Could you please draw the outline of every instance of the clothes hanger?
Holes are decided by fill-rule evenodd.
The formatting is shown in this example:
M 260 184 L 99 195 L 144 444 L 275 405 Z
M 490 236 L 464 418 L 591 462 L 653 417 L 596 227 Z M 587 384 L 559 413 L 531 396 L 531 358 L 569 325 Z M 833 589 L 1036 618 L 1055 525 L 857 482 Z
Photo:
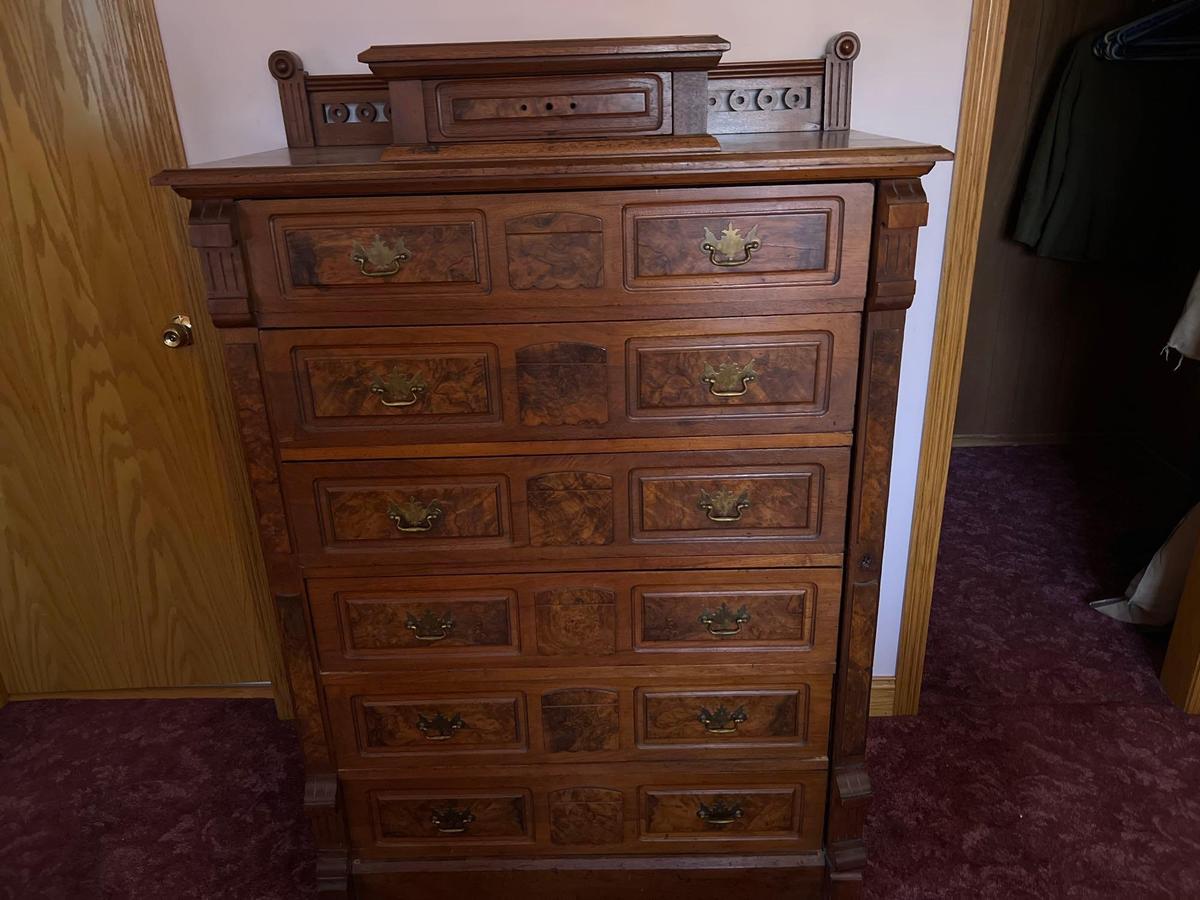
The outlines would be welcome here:
M 1200 0 L 1182 0 L 1108 31 L 1097 39 L 1093 48 L 1097 56 L 1110 60 L 1174 61 L 1200 59 Z

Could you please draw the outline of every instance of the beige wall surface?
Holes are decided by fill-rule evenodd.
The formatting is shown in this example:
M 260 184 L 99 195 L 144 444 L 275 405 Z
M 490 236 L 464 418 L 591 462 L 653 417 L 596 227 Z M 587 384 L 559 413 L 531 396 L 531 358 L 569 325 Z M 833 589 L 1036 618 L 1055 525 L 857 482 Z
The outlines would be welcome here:
M 855 67 L 852 125 L 857 129 L 940 143 L 953 150 L 970 16 L 971 0 L 761 0 L 740 6 L 714 0 L 612 0 L 584 3 L 555 0 L 444 0 L 421 4 L 379 0 L 339 3 L 317 0 L 157 0 L 157 10 L 188 160 L 202 162 L 285 145 L 275 82 L 267 72 L 266 59 L 274 49 L 297 51 L 311 74 L 365 71 L 356 61 L 357 54 L 371 44 L 716 33 L 733 43 L 726 61 L 819 57 L 828 38 L 843 29 L 856 31 L 864 47 Z M 909 318 L 885 555 L 876 674 L 893 674 L 908 552 L 908 540 L 952 165 L 940 163 L 924 181 L 932 209 L 917 261 L 918 294 Z

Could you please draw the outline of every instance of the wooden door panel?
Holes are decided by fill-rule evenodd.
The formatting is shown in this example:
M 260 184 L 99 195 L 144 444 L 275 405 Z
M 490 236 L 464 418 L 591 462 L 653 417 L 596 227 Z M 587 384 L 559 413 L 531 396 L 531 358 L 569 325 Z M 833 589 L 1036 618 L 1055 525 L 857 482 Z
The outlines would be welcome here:
M 7 337 L 0 365 L 4 450 L 0 463 L 0 659 L 5 683 L 13 694 L 282 681 L 261 562 L 244 482 L 228 475 L 243 468 L 221 363 L 220 345 L 201 312 L 200 275 L 186 241 L 180 202 L 147 182 L 156 171 L 184 163 L 152 1 L 113 4 L 82 1 L 71 5 L 20 3 L 5 9 L 0 108 L 5 209 L 0 228 L 0 327 Z M 191 348 L 167 353 L 158 334 L 174 313 L 191 313 L 198 342 Z

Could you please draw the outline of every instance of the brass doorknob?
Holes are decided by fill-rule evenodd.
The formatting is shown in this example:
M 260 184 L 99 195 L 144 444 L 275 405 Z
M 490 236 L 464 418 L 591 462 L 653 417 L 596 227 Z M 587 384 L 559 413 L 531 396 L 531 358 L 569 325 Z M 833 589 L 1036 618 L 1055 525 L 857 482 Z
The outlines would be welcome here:
M 189 317 L 185 315 L 177 315 L 172 318 L 171 322 L 163 331 L 161 337 L 163 343 L 166 347 L 174 349 L 193 344 L 193 328 Z

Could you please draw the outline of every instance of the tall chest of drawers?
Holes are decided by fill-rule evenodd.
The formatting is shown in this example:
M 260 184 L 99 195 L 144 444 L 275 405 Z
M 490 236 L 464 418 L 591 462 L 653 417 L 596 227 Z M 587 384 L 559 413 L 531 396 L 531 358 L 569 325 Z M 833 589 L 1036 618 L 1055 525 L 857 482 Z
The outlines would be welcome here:
M 859 40 L 843 33 L 816 60 L 718 65 L 727 43 L 716 37 L 380 47 L 362 53 L 372 75 L 309 76 L 291 52 L 272 55 L 290 148 L 157 176 L 192 201 L 191 227 L 234 398 L 307 771 L 305 803 L 317 838 L 319 888 L 364 897 L 677 897 L 858 896 L 866 855 L 861 829 L 872 790 L 863 757 L 904 314 L 913 297 L 916 236 L 928 210 L 919 180 L 945 150 L 849 131 L 850 75 Z

